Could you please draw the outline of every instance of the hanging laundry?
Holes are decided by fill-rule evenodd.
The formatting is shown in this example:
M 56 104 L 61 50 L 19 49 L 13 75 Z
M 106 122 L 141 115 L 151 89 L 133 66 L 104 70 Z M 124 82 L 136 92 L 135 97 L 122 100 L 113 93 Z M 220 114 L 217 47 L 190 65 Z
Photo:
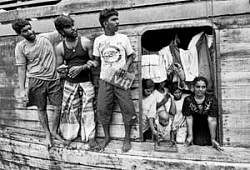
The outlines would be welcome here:
M 192 82 L 194 78 L 198 76 L 198 58 L 196 54 L 196 56 L 194 55 L 193 54 L 191 50 L 186 50 L 180 49 L 180 56 L 183 67 L 183 68 L 185 75 L 185 81 Z
M 211 36 L 208 42 L 207 35 L 203 32 L 201 32 L 193 37 L 190 42 L 188 48 L 194 56 L 196 58 L 197 55 L 198 63 L 198 75 L 207 78 L 208 82 L 209 82 L 208 87 L 208 91 L 213 91 L 214 79 L 214 70 L 212 60 L 210 55 L 209 46 L 210 45 L 212 45 L 211 38 Z
M 160 82 L 161 82 L 167 79 L 167 74 L 164 63 L 163 58 L 156 54 L 153 54 L 149 55 L 142 55 L 142 59 L 141 63 L 142 67 L 142 78 L 147 79 L 152 79 L 155 83 Z
M 173 41 L 167 46 L 163 48 L 159 51 L 159 55 L 164 59 L 165 67 L 166 70 L 168 75 L 168 80 L 173 83 L 177 82 L 179 87 L 183 89 L 187 88 L 186 87 L 185 80 L 185 74 L 183 70 L 183 66 L 181 60 L 180 51 L 178 47 L 178 40 L 179 40 L 177 36 L 175 36 L 175 40 Z

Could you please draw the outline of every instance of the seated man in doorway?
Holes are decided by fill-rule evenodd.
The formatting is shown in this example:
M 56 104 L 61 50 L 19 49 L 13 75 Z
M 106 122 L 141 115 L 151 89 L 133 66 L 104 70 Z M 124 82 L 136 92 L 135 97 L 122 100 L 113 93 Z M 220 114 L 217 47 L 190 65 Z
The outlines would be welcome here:
M 117 33 L 119 24 L 118 13 L 115 9 L 105 9 L 100 12 L 99 19 L 100 23 L 104 30 L 104 34 L 96 38 L 94 42 L 93 53 L 96 60 L 99 64 L 101 61 L 101 71 L 100 76 L 98 96 L 97 103 L 97 109 L 98 119 L 102 124 L 104 131 L 105 135 L 105 139 L 101 143 L 99 149 L 103 150 L 110 141 L 110 134 L 109 130 L 112 112 L 113 105 L 116 98 L 121 109 L 122 114 L 125 127 L 125 138 L 123 144 L 122 151 L 125 152 L 129 151 L 131 149 L 130 136 L 131 130 L 131 126 L 136 120 L 135 108 L 131 99 L 129 88 L 128 90 L 126 90 L 116 86 L 105 80 L 110 78 L 109 72 L 112 70 L 116 71 L 121 77 L 125 76 L 125 75 L 133 61 L 135 54 L 132 48 L 129 40 L 127 36 L 123 34 Z
M 94 87 L 91 81 L 91 76 L 90 67 L 98 65 L 92 60 L 92 45 L 91 41 L 87 38 L 83 36 L 79 36 L 77 30 L 74 26 L 74 21 L 70 16 L 63 15 L 56 18 L 54 22 L 57 30 L 65 39 L 56 47 L 57 59 L 57 64 L 62 65 L 65 61 L 68 71 L 65 77 L 63 94 L 62 115 L 71 119 L 70 117 L 76 117 L 75 122 L 71 122 L 71 124 L 80 124 L 79 128 L 65 129 L 66 128 L 61 129 L 64 138 L 67 138 L 67 140 L 72 140 L 77 137 L 78 132 L 80 129 L 82 141 L 89 142 L 90 148 L 93 148 L 95 145 L 95 125 L 93 103 L 94 95 Z M 70 131 L 71 135 L 67 135 L 68 133 L 62 131 Z
M 56 57 L 54 53 L 54 49 L 52 44 L 56 42 L 60 36 L 57 32 L 55 32 L 44 34 L 36 35 L 29 21 L 22 19 L 17 19 L 12 25 L 12 27 L 18 35 L 22 36 L 24 39 L 17 44 L 15 50 L 16 65 L 18 66 L 18 75 L 21 98 L 25 99 L 28 95 L 29 105 L 32 106 L 37 106 L 38 113 L 40 122 L 46 133 L 46 145 L 48 146 L 48 150 L 52 145 L 52 141 L 51 137 L 53 136 L 62 142 L 66 142 L 58 135 L 57 131 L 59 120 L 61 105 L 62 91 L 59 78 L 56 71 Z M 53 120 L 53 124 L 52 131 L 49 130 L 48 117 L 47 118 L 46 107 L 49 100 L 50 104 L 55 106 L 55 119 Z M 28 90 L 28 94 L 25 88 L 26 80 L 26 74 L 29 81 Z

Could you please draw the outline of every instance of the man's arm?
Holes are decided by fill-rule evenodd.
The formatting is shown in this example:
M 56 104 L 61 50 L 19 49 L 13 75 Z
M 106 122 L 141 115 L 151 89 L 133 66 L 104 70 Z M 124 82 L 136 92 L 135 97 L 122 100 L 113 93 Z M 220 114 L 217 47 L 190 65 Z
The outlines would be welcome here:
M 40 36 L 42 36 L 46 38 L 50 41 L 53 46 L 54 46 L 59 43 L 59 42 L 63 40 L 63 37 L 57 32 L 59 31 L 54 30 L 56 31 L 44 33 L 41 33 Z
M 157 135 L 157 131 L 154 126 L 154 118 L 150 117 L 149 119 L 149 123 L 151 131 L 152 131 L 153 135 Z
M 94 41 L 93 48 L 93 52 L 92 56 L 94 60 L 96 63 L 96 67 L 99 67 L 101 63 L 101 59 L 98 47 L 99 47 L 99 42 L 97 37 Z
M 170 111 L 169 111 L 171 115 L 176 115 L 176 105 L 172 98 L 173 97 L 170 97 L 171 101 Z
M 128 71 L 132 64 L 134 59 L 136 56 L 134 52 L 128 56 L 127 57 L 127 61 L 124 69 L 126 70 L 124 71 Z
M 24 98 L 26 94 L 25 93 L 26 74 L 27 68 L 26 59 L 22 51 L 23 47 L 19 42 L 16 46 L 15 50 L 15 54 L 16 64 L 18 68 L 18 76 L 19 86 L 22 98 L 23 96 Z
M 26 65 L 18 65 L 18 74 L 19 86 L 21 93 L 25 91 L 26 76 Z
M 85 43 L 86 49 L 87 47 L 88 54 L 90 59 L 87 63 L 89 67 L 95 67 L 99 66 L 99 62 L 94 58 L 97 58 L 93 56 L 93 45 L 91 41 L 89 39 L 85 38 L 86 39 Z
M 55 50 L 56 52 L 56 60 L 57 58 L 56 62 L 56 66 L 58 67 L 63 64 L 63 59 L 64 51 L 63 44 L 61 41 L 61 43 L 57 45 Z

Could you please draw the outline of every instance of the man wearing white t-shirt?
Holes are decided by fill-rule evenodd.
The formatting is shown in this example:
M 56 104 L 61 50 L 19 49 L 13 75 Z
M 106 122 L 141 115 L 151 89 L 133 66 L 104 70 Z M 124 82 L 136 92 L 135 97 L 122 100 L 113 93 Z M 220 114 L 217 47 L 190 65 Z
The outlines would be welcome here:
M 135 54 L 132 48 L 129 40 L 127 36 L 119 33 L 117 33 L 119 24 L 118 13 L 115 9 L 111 8 L 112 9 L 105 9 L 100 12 L 99 21 L 104 30 L 104 34 L 96 38 L 94 42 L 93 55 L 98 62 L 101 63 L 101 69 L 99 87 L 97 103 L 97 117 L 101 124 L 102 123 L 105 135 L 105 138 L 100 144 L 98 149 L 103 150 L 110 141 L 110 134 L 109 129 L 113 107 L 114 99 L 116 98 L 120 107 L 122 112 L 125 129 L 125 137 L 122 149 L 123 153 L 129 151 L 131 148 L 130 138 L 131 126 L 136 120 L 136 116 L 134 106 L 130 96 L 130 90 L 125 90 L 110 83 L 109 79 L 110 80 L 112 73 L 116 72 L 120 77 L 124 77 L 132 63 L 135 56 Z

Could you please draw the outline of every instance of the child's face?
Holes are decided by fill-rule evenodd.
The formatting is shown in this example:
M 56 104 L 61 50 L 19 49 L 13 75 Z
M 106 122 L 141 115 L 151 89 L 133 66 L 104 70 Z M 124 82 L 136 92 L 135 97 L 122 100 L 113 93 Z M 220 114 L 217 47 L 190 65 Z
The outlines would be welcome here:
M 152 87 L 144 89 L 144 96 L 146 97 L 150 95 L 151 95 L 154 90 L 154 86 L 152 86 Z
M 159 122 L 162 126 L 166 127 L 164 126 L 168 126 L 169 122 L 169 117 L 167 116 L 168 117 L 163 117 L 159 116 Z
M 173 95 L 175 100 L 177 100 L 181 99 L 182 95 L 182 91 L 179 89 L 178 89 L 174 91 Z

